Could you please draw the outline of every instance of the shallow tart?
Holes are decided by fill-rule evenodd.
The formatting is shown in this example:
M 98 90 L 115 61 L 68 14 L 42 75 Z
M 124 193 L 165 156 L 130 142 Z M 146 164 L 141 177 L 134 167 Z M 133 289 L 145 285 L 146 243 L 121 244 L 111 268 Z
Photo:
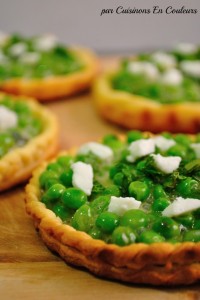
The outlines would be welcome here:
M 42 161 L 51 157 L 57 151 L 58 145 L 58 127 L 57 122 L 54 116 L 50 111 L 39 104 L 35 100 L 25 97 L 10 96 L 2 93 L 0 93 L 0 192 L 26 180 L 31 176 L 32 172 Z
M 97 67 L 97 61 L 95 56 L 90 50 L 79 47 L 68 47 L 57 42 L 54 36 L 50 35 L 46 35 L 29 38 L 16 34 L 8 36 L 0 33 L 0 89 L 8 93 L 25 95 L 37 98 L 42 101 L 51 100 L 57 98 L 71 95 L 82 91 L 88 88 L 96 73 Z
M 26 210 L 32 216 L 35 225 L 48 247 L 57 252 L 68 263 L 85 267 L 97 275 L 133 283 L 144 283 L 156 285 L 166 285 L 189 284 L 200 280 L 200 236 L 199 209 L 200 205 L 199 156 L 199 136 L 193 137 L 182 135 L 173 136 L 166 134 L 155 136 L 138 132 L 130 132 L 127 136 L 121 139 L 111 135 L 103 138 L 103 144 L 95 143 L 87 143 L 80 147 L 76 152 L 62 153 L 51 163 L 42 165 L 34 174 L 26 189 Z
M 131 57 L 120 61 L 120 65 L 112 70 L 106 71 L 94 82 L 94 99 L 97 110 L 105 119 L 130 129 L 147 130 L 153 132 L 160 132 L 164 131 L 192 133 L 198 132 L 200 128 L 200 49 L 197 45 L 178 45 L 173 51 L 165 52 L 158 51 L 147 54 L 141 54 L 136 57 Z

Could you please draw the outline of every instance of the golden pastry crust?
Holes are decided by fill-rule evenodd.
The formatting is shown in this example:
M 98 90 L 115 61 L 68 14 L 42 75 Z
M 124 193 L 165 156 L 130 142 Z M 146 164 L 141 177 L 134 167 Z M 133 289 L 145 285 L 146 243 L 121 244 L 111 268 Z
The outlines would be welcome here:
M 40 196 L 40 190 L 38 178 L 45 168 L 47 164 L 43 163 L 41 167 L 36 170 L 30 182 L 26 187 L 26 210 L 32 216 L 35 226 L 39 231 L 43 240 L 50 249 L 55 251 L 67 262 L 74 265 L 85 267 L 93 273 L 99 276 L 126 282 L 156 285 L 168 285 L 191 284 L 200 280 L 200 243 L 187 242 L 174 244 L 167 243 L 151 244 L 151 245 L 140 243 L 122 247 L 112 244 L 106 244 L 105 241 L 92 239 L 89 235 L 84 232 L 78 231 L 70 226 L 65 224 L 50 210 L 39 200 Z
M 73 73 L 68 75 L 51 77 L 39 79 L 26 79 L 18 78 L 10 79 L 1 83 L 0 89 L 5 92 L 18 95 L 24 95 L 36 98 L 41 101 L 47 101 L 62 97 L 71 95 L 82 91 L 86 89 L 90 86 L 93 79 L 97 71 L 97 61 L 95 56 L 90 50 L 86 49 L 78 48 L 74 48 L 73 51 L 80 59 L 85 65 L 84 69 Z
M 0 192 L 26 180 L 31 176 L 33 170 L 44 160 L 49 158 L 55 154 L 58 148 L 58 126 L 57 121 L 52 113 L 47 109 L 43 107 L 34 100 L 29 98 L 28 101 L 28 104 L 31 108 L 38 116 L 42 120 L 43 126 L 43 131 L 37 136 L 32 139 L 26 144 L 22 147 L 15 148 L 15 149 L 9 152 L 0 159 Z M 4 97 L 4 93 L 0 93 L 0 104 L 3 97 Z M 28 100 L 26 98 L 20 97 L 20 99 Z M 17 97 L 14 98 L 18 99 Z
M 176 133 L 180 132 L 191 133 L 199 132 L 200 128 L 200 103 L 186 102 L 178 104 L 162 104 L 154 100 L 131 94 L 127 92 L 123 91 L 114 90 L 111 85 L 111 78 L 114 73 L 106 72 L 99 77 L 94 83 L 93 90 L 95 105 L 100 114 L 106 119 L 127 128 L 132 129 L 147 130 L 153 132 L 157 132 L 168 131 Z

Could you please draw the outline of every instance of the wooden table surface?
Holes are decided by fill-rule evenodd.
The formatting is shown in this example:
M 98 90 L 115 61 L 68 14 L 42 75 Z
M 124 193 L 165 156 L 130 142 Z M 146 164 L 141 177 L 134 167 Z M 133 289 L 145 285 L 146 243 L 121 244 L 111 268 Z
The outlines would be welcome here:
M 32 221 L 25 211 L 24 204 L 24 186 L 22 185 L 4 193 L 0 193 L 0 299 L 25 299 L 29 300 L 36 299 L 67 299 L 94 300 L 107 299 L 123 300 L 132 299 L 151 299 L 173 300 L 200 299 L 200 289 L 199 285 L 187 287 L 169 288 L 157 288 L 145 286 L 132 285 L 101 279 L 96 277 L 85 270 L 76 268 L 68 265 L 63 261 L 54 253 L 47 249 L 33 226 Z M 95 140 L 107 133 L 122 133 L 121 129 L 105 122 L 99 117 L 94 108 L 92 102 L 92 96 L 88 93 L 68 99 L 46 104 L 57 116 L 60 124 L 60 145 L 61 149 L 66 149 L 71 147 L 93 139 Z

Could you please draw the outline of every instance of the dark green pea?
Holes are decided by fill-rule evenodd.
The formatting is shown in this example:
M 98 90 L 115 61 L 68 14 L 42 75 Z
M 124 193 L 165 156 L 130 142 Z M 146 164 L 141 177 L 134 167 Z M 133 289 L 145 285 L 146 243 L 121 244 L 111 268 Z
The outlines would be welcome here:
M 122 226 L 119 226 L 113 231 L 111 239 L 112 239 L 112 243 L 116 244 L 120 246 L 125 246 L 130 244 L 135 243 L 136 238 L 136 234 L 135 233 L 131 228 Z
M 111 185 L 107 187 L 106 187 L 104 191 L 103 190 L 103 195 L 109 195 L 119 197 L 121 193 L 120 194 L 120 190 L 118 186 L 116 185 Z
M 170 202 L 168 198 L 164 197 L 159 197 L 161 198 L 156 198 L 153 203 L 152 206 L 152 210 L 155 211 L 163 211 L 166 207 L 170 205 L 171 202 Z
M 70 215 L 68 210 L 66 210 L 66 207 L 60 203 L 56 204 L 55 204 L 52 209 L 56 215 L 62 219 L 64 221 L 66 221 L 69 217 Z
M 75 229 L 86 232 L 90 232 L 88 231 L 90 230 L 92 225 L 92 221 L 91 210 L 89 205 L 85 204 L 86 205 L 82 205 L 75 213 L 71 221 L 71 224 Z
M 178 144 L 175 145 L 171 147 L 167 150 L 167 155 L 172 156 L 179 156 L 183 158 L 185 158 L 187 155 L 187 150 L 186 146 Z
M 110 212 L 103 212 L 97 217 L 96 222 L 96 226 L 102 230 L 103 232 L 110 233 L 119 225 L 119 216 L 114 213 Z
M 127 141 L 129 144 L 133 142 L 134 141 L 139 140 L 143 138 L 143 136 L 142 132 L 138 131 L 134 130 L 136 131 L 129 131 L 127 134 Z
M 142 228 L 147 226 L 148 222 L 148 217 L 146 213 L 138 209 L 134 209 L 127 211 L 122 217 L 120 223 L 123 226 L 128 226 L 132 228 L 133 229 L 137 229 Z
M 185 214 L 180 216 L 179 216 L 175 218 L 175 222 L 176 221 L 184 226 L 188 228 L 193 228 L 195 220 L 194 216 L 191 214 Z
M 95 216 L 96 215 L 97 215 L 107 210 L 110 202 L 110 195 L 106 196 L 106 195 L 104 196 L 100 196 L 93 201 L 91 203 L 91 208 Z
M 119 172 L 116 174 L 115 175 L 113 179 L 114 184 L 119 185 L 117 186 L 122 186 L 123 184 L 124 178 L 125 178 L 123 174 L 124 173 Z
M 62 156 L 58 157 L 57 162 L 59 164 L 64 168 L 68 168 L 71 164 L 73 162 L 73 158 L 71 156 L 65 155 L 67 156 Z
M 87 199 L 87 195 L 84 192 L 77 188 L 70 188 L 66 189 L 62 196 L 62 201 L 65 206 L 72 209 L 77 209 L 82 206 L 82 205 L 86 203 Z
M 185 232 L 185 233 L 183 237 L 183 241 L 198 242 L 200 242 L 200 230 L 193 230 L 189 231 Z
M 70 168 L 69 170 L 62 172 L 59 178 L 62 184 L 63 184 L 67 187 L 71 187 L 72 186 L 72 182 L 73 172 Z
M 200 219 L 195 220 L 197 219 L 195 219 L 193 227 L 193 229 L 200 229 Z
M 45 198 L 47 202 L 52 202 L 56 200 L 61 198 L 63 194 L 66 189 L 62 184 L 57 183 L 57 184 L 52 185 L 47 191 L 44 195 L 45 195 Z
M 95 227 L 91 229 L 88 233 L 92 238 L 97 239 L 101 239 L 102 235 L 102 233 L 100 229 L 96 227 Z
M 163 236 L 167 239 L 175 237 L 179 235 L 180 233 L 180 229 L 178 224 L 172 219 L 168 217 L 161 217 L 153 224 L 152 229 L 157 232 Z
M 165 241 L 165 238 L 156 232 L 152 230 L 148 230 L 143 232 L 142 232 L 140 236 L 138 237 L 137 241 L 141 243 L 145 243 L 147 244 L 163 242 Z
M 189 177 L 185 179 L 178 183 L 176 189 L 179 194 L 183 197 L 190 197 L 192 198 L 199 197 L 200 194 L 199 189 L 200 191 L 200 186 L 197 180 Z
M 153 195 L 155 199 L 162 197 L 166 197 L 166 193 L 161 185 L 155 185 L 153 192 Z
M 150 190 L 148 185 L 144 182 L 138 181 L 134 181 L 132 182 L 131 182 L 128 189 L 129 193 L 130 196 L 135 198 L 140 201 L 143 201 L 148 198 L 149 194 L 150 194 Z
M 58 174 L 53 171 L 47 170 L 46 170 L 40 175 L 39 180 L 39 181 L 41 188 L 44 188 L 45 189 L 48 185 L 49 187 L 48 182 L 49 181 L 51 181 L 51 183 L 53 179 L 55 183 L 56 180 L 58 180 Z
M 59 174 L 62 170 L 61 166 L 57 163 L 55 162 L 48 164 L 47 169 L 48 170 L 53 171 Z

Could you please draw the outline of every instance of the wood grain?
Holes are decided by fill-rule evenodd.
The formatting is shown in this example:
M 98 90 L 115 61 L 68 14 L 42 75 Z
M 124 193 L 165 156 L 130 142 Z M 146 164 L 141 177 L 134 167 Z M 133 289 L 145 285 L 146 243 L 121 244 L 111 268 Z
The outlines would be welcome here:
M 141 300 L 146 299 L 179 300 L 200 299 L 200 290 L 199 286 L 181 287 L 175 289 L 155 288 L 149 287 L 128 285 L 117 282 L 101 279 L 94 276 L 85 270 L 75 268 L 66 264 L 55 254 L 48 250 L 35 230 L 33 226 L 32 221 L 25 211 L 24 206 L 24 186 L 22 185 L 7 192 L 0 194 L 0 299 L 27 299 L 31 300 L 36 299 L 66 299 L 70 300 L 82 299 L 80 300 L 101 299 L 134 299 Z M 121 129 L 105 122 L 97 115 L 92 103 L 92 96 L 88 93 L 73 98 L 67 99 L 52 103 L 46 104 L 57 116 L 60 124 L 60 149 L 67 149 L 75 145 L 79 145 L 92 139 L 96 140 L 106 133 L 122 133 Z

